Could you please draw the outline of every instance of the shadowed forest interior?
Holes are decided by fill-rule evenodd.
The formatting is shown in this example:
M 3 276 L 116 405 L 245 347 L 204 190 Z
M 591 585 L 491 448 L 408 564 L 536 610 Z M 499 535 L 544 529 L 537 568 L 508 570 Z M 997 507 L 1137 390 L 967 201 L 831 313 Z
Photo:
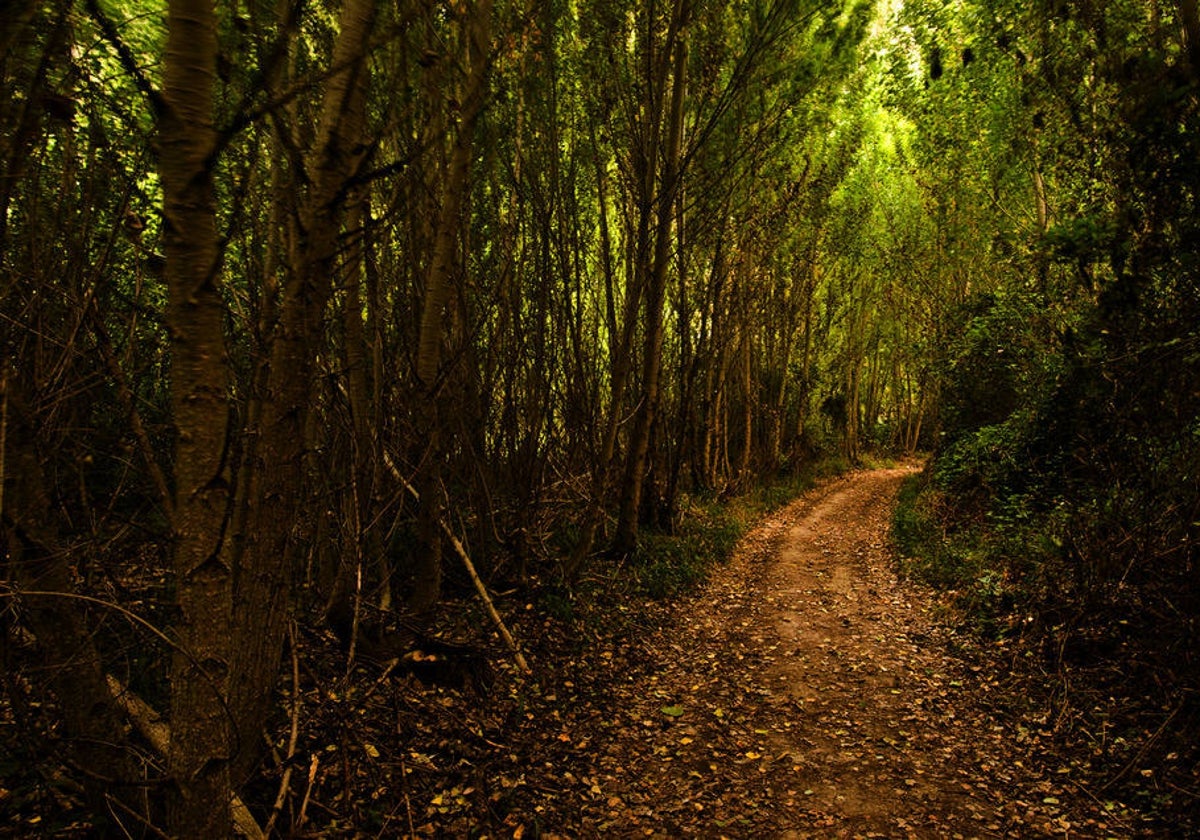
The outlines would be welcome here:
M 892 527 L 900 570 L 938 592 L 948 620 L 1042 674 L 1060 741 L 1093 757 L 1107 797 L 1133 803 L 1152 833 L 1194 824 L 1200 795 L 1197 548 L 1200 534 L 1200 28 L 1196 0 L 397 0 L 78 0 L 13 0 L 0 6 L 0 660 L 0 835 L 217 837 L 402 835 L 509 836 L 589 833 L 514 780 L 526 755 L 488 752 L 548 705 L 537 681 L 610 637 L 643 632 L 662 605 L 688 596 L 757 520 L 823 476 L 890 458 L 928 460 L 902 491 Z M 316 761 L 382 691 L 409 704 L 353 759 Z M 454 743 L 475 749 L 457 787 L 408 766 Z M 454 703 L 489 708 L 496 729 L 446 723 Z

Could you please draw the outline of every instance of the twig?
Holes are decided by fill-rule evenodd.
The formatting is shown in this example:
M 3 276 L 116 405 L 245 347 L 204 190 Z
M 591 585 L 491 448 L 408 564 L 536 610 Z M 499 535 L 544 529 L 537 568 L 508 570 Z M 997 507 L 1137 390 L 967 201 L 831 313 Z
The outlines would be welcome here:
M 141 68 L 129 46 L 122 40 L 116 26 L 102 11 L 97 0 L 88 0 L 85 5 L 89 14 L 98 26 L 105 39 L 118 55 L 119 62 L 138 90 L 146 97 L 156 117 L 162 117 L 167 112 L 167 104 L 161 92 L 155 88 Z
M 164 632 L 147 620 L 119 604 L 83 594 L 48 590 L 26 590 L 17 588 L 7 582 L 0 582 L 0 598 L 37 597 L 56 597 L 85 602 L 116 611 L 146 629 L 172 649 L 181 653 L 195 666 L 213 691 L 216 699 L 234 727 L 234 734 L 236 738 L 236 725 L 226 699 L 204 667 L 190 650 L 180 645 Z M 162 749 L 164 757 L 167 753 Z
M 393 658 L 388 661 L 385 669 L 364 693 L 360 701 L 360 705 L 365 705 L 379 688 L 388 678 L 399 665 L 401 660 L 398 658 Z
M 142 828 L 165 840 L 170 840 L 170 836 L 117 798 L 105 793 L 105 802 L 110 808 L 114 806 L 133 818 Z M 134 837 L 121 821 L 120 817 L 110 809 L 110 815 L 127 837 Z
M 291 621 L 288 630 L 292 667 L 292 696 L 291 727 L 284 773 L 280 783 L 280 788 L 272 808 L 271 814 L 264 829 L 264 834 L 269 837 L 277 821 L 289 791 L 299 730 L 300 691 L 298 654 L 296 648 L 295 622 Z
M 1174 719 L 1182 707 L 1178 705 L 1163 722 L 1155 732 L 1142 746 L 1132 759 L 1114 776 L 1104 783 L 1099 790 L 1103 793 L 1113 785 L 1122 779 L 1136 764 L 1140 762 L 1157 741 L 1167 727 Z
M 406 811 L 409 837 L 416 837 L 413 819 L 413 814 L 411 801 L 409 793 L 408 774 L 408 768 L 402 756 L 400 763 L 401 767 L 401 773 L 402 789 Z
M 488 593 L 485 585 L 478 575 L 471 560 L 464 547 L 451 530 L 444 520 L 438 520 L 445 535 L 462 561 L 485 607 L 502 638 L 513 653 L 514 659 L 523 673 L 530 674 L 531 670 L 519 647 L 509 631 L 495 607 Z
M 316 775 L 319 763 L 319 756 L 315 754 L 312 757 L 309 769 L 306 788 L 299 813 L 296 828 L 298 829 L 302 827 L 305 821 L 307 808 L 309 804 L 313 785 Z
M 358 640 L 361 624 L 362 561 L 360 556 L 356 564 L 355 581 L 355 593 L 353 601 L 353 605 L 350 640 L 347 652 L 346 669 L 346 678 L 348 679 L 353 669 L 358 644 Z
M 1119 825 L 1128 831 L 1132 831 L 1130 824 L 1123 820 L 1115 813 L 1109 810 L 1105 807 L 1105 803 L 1083 784 L 1074 780 L 1067 780 L 1067 783 L 1071 785 L 1083 793 L 1106 811 L 1106 818 Z
M 523 674 L 530 674 L 531 670 L 518 645 L 496 609 L 484 583 L 479 576 L 469 555 L 444 518 L 439 518 L 438 523 L 441 529 L 465 567 L 485 608 L 503 640 L 512 652 L 515 661 Z M 388 453 L 384 452 L 384 461 L 393 475 L 417 502 L 421 501 L 419 493 L 403 476 Z
M 7 363 L 0 372 L 0 518 L 4 510 L 4 487 L 6 476 L 6 460 L 5 462 L 8 409 L 8 380 L 9 368 Z

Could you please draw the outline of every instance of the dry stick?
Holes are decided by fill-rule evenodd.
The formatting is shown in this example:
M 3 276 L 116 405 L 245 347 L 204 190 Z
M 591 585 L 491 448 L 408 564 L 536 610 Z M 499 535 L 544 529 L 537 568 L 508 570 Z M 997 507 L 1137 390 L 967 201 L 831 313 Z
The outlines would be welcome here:
M 1113 785 L 1122 779 L 1134 766 L 1140 762 L 1184 706 L 1180 705 L 1175 708 L 1154 733 L 1142 746 L 1137 753 L 1117 774 L 1106 781 L 1099 789 L 1101 793 L 1105 792 Z
M 439 518 L 438 524 L 463 563 L 489 615 L 502 638 L 512 652 L 515 662 L 524 674 L 530 674 L 531 670 L 518 645 L 496 609 L 484 583 L 480 578 L 465 548 L 457 538 L 444 518 Z M 420 494 L 402 475 L 389 454 L 384 452 L 384 461 L 393 475 L 413 497 L 415 501 L 420 502 Z
M 115 797 L 106 793 L 104 797 L 106 804 L 110 806 L 109 814 L 116 822 L 127 838 L 133 838 L 133 836 L 112 808 L 117 808 L 133 819 L 144 829 L 165 840 L 173 840 L 169 835 Z
M 401 772 L 402 788 L 406 810 L 407 820 L 409 832 L 409 837 L 416 837 L 416 833 L 414 828 L 413 811 L 409 793 L 408 774 L 409 772 L 405 761 L 401 757 Z
M 1117 816 L 1115 812 L 1108 810 L 1106 803 L 1080 782 L 1067 779 L 1066 783 L 1071 785 L 1086 795 L 1106 811 L 1106 819 L 1122 827 L 1132 835 L 1132 827 L 1129 823 Z
M 362 564 L 360 556 L 356 563 L 355 592 L 353 606 L 350 642 L 347 652 L 346 669 L 346 677 L 349 678 L 353 669 L 357 648 L 361 618 Z
M 302 802 L 296 827 L 297 830 L 302 827 L 306 819 L 306 814 L 319 764 L 319 755 L 313 754 L 308 772 L 307 784 L 304 796 Z
M 7 363 L 0 372 L 0 516 L 4 509 L 4 487 L 6 476 L 6 464 L 5 460 L 7 427 L 8 401 L 8 377 L 9 371 Z
M 290 781 L 294 767 L 293 761 L 298 740 L 300 697 L 299 670 L 298 655 L 296 649 L 295 622 L 291 621 L 288 628 L 289 642 L 292 664 L 292 699 L 291 724 L 285 770 L 281 780 L 279 792 L 273 805 L 271 814 L 264 829 L 264 834 L 269 837 L 280 814 L 290 788 Z
M 505 642 L 513 653 L 515 661 L 523 673 L 530 674 L 531 670 L 516 642 L 508 630 L 492 601 L 483 582 L 478 575 L 471 560 L 464 547 L 451 530 L 444 520 L 438 520 L 444 533 L 463 562 L 466 569 L 489 614 Z
M 106 675 L 110 692 L 138 731 L 156 751 L 166 756 L 169 748 L 170 738 L 170 727 L 150 704 L 134 693 L 116 677 L 112 675 Z M 253 840 L 266 840 L 266 836 L 243 801 L 234 793 L 231 802 L 232 816 L 236 829 L 244 836 Z

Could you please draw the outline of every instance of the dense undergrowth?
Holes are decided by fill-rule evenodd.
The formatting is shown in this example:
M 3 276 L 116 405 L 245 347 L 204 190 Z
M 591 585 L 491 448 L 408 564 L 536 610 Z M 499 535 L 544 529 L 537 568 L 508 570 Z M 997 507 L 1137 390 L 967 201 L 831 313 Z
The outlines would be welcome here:
M 1110 152 L 1099 172 L 1108 191 L 1082 190 L 1077 205 L 1042 218 L 1043 230 L 1025 239 L 1026 254 L 996 252 L 994 288 L 966 296 L 938 339 L 939 414 L 935 450 L 926 472 L 905 488 L 893 527 L 903 566 L 910 573 L 944 590 L 955 613 L 984 639 L 1013 651 L 1013 678 L 1030 703 L 1041 704 L 1057 738 L 1075 747 L 1094 765 L 1096 792 L 1116 791 L 1163 815 L 1189 837 L 1200 812 L 1200 587 L 1200 240 L 1195 209 L 1198 169 L 1196 76 L 1165 61 L 1143 65 L 1144 83 L 1132 84 L 1110 66 L 1112 123 L 1104 137 Z M 1095 32 L 1074 24 L 1063 31 L 1085 40 Z
M 1115 278 L 1096 300 L 1054 317 L 1038 311 L 1036 293 L 1018 286 L 967 302 L 943 351 L 941 437 L 927 469 L 904 487 L 892 527 L 903 571 L 942 590 L 955 616 L 986 642 L 1011 650 L 1015 691 L 1043 709 L 1056 738 L 1092 763 L 1096 790 L 1116 791 L 1150 811 L 1193 826 L 1200 812 L 1200 753 L 1194 746 L 1200 723 L 1200 663 L 1197 653 L 1200 595 L 1195 578 L 1200 551 L 1200 463 L 1198 346 L 1193 267 L 1180 262 L 1180 253 L 1146 265 L 1147 276 Z
M 1037 515 L 1013 517 L 1008 513 L 1027 499 L 996 499 L 989 509 L 965 515 L 939 478 L 935 463 L 902 487 L 893 522 L 893 534 L 903 572 L 942 591 L 948 619 L 957 623 L 1008 666 L 991 675 L 1000 690 L 991 698 L 1001 712 L 1044 722 L 1048 751 L 1084 771 L 1088 793 L 1132 803 L 1163 825 L 1175 826 L 1181 838 L 1200 827 L 1200 750 L 1196 747 L 1200 721 L 1194 653 L 1194 624 L 1180 620 L 1181 592 L 1166 578 L 1137 581 L 1131 574 L 1083 588 L 1071 575 L 1071 517 L 1063 503 Z

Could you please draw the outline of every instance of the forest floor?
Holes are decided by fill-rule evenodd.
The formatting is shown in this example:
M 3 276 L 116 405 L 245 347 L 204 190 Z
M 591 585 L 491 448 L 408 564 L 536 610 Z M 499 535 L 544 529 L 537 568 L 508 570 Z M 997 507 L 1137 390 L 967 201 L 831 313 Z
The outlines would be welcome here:
M 544 788 L 559 788 L 570 800 L 546 794 L 538 821 L 549 833 L 560 827 L 565 835 L 675 837 L 1106 837 L 1138 834 L 1133 813 L 1089 791 L 1070 762 L 1047 765 L 1036 744 L 1051 723 L 1034 717 L 1015 721 L 991 702 L 994 683 L 986 652 L 942 622 L 932 593 L 897 578 L 888 544 L 889 517 L 905 468 L 856 473 L 828 483 L 770 517 L 744 541 L 735 559 L 717 570 L 704 589 L 671 612 L 660 629 L 629 650 L 601 652 L 602 659 L 647 656 L 633 674 L 614 663 L 609 691 L 581 706 L 575 698 L 565 704 L 555 739 L 575 747 L 574 761 L 530 769 Z
M 280 837 L 616 838 L 1103 838 L 1192 836 L 1189 823 L 1152 814 L 1155 796 L 1200 788 L 1183 743 L 1152 761 L 1148 748 L 1164 729 L 1156 723 L 1127 738 L 1116 728 L 1064 739 L 1066 679 L 1018 642 L 986 640 L 957 629 L 954 615 L 934 592 L 898 576 L 888 533 L 897 490 L 914 467 L 858 471 L 827 481 L 764 519 L 698 589 L 681 598 L 653 600 L 620 587 L 633 570 L 597 561 L 587 598 L 542 596 L 509 612 L 509 622 L 526 649 L 534 674 L 520 676 L 497 648 L 491 690 L 424 685 L 386 664 L 347 661 L 328 631 L 301 628 L 283 690 L 283 716 L 273 723 L 275 755 L 242 798 Z M 22 777 L 44 772 L 33 766 L 0 781 L 0 836 L 89 836 L 80 801 L 57 786 L 23 786 Z M 460 637 L 478 637 L 487 621 L 466 601 L 452 607 Z M 1095 704 L 1074 685 L 1070 702 Z
M 405 735 L 404 802 L 396 802 L 397 785 L 380 783 L 378 797 L 393 804 L 379 829 L 381 835 L 528 837 L 933 838 L 1164 836 L 1164 830 L 1100 789 L 1088 756 L 1057 750 L 1050 713 L 1007 683 L 1006 649 L 956 632 L 933 593 L 897 576 L 887 533 L 897 491 L 909 468 L 862 471 L 831 480 L 767 518 L 698 592 L 673 603 L 607 604 L 605 616 L 626 612 L 630 619 L 620 632 L 581 613 L 542 622 L 534 682 L 519 684 L 502 675 L 492 699 L 480 704 L 446 691 L 442 724 Z M 532 609 L 524 638 L 536 635 Z

